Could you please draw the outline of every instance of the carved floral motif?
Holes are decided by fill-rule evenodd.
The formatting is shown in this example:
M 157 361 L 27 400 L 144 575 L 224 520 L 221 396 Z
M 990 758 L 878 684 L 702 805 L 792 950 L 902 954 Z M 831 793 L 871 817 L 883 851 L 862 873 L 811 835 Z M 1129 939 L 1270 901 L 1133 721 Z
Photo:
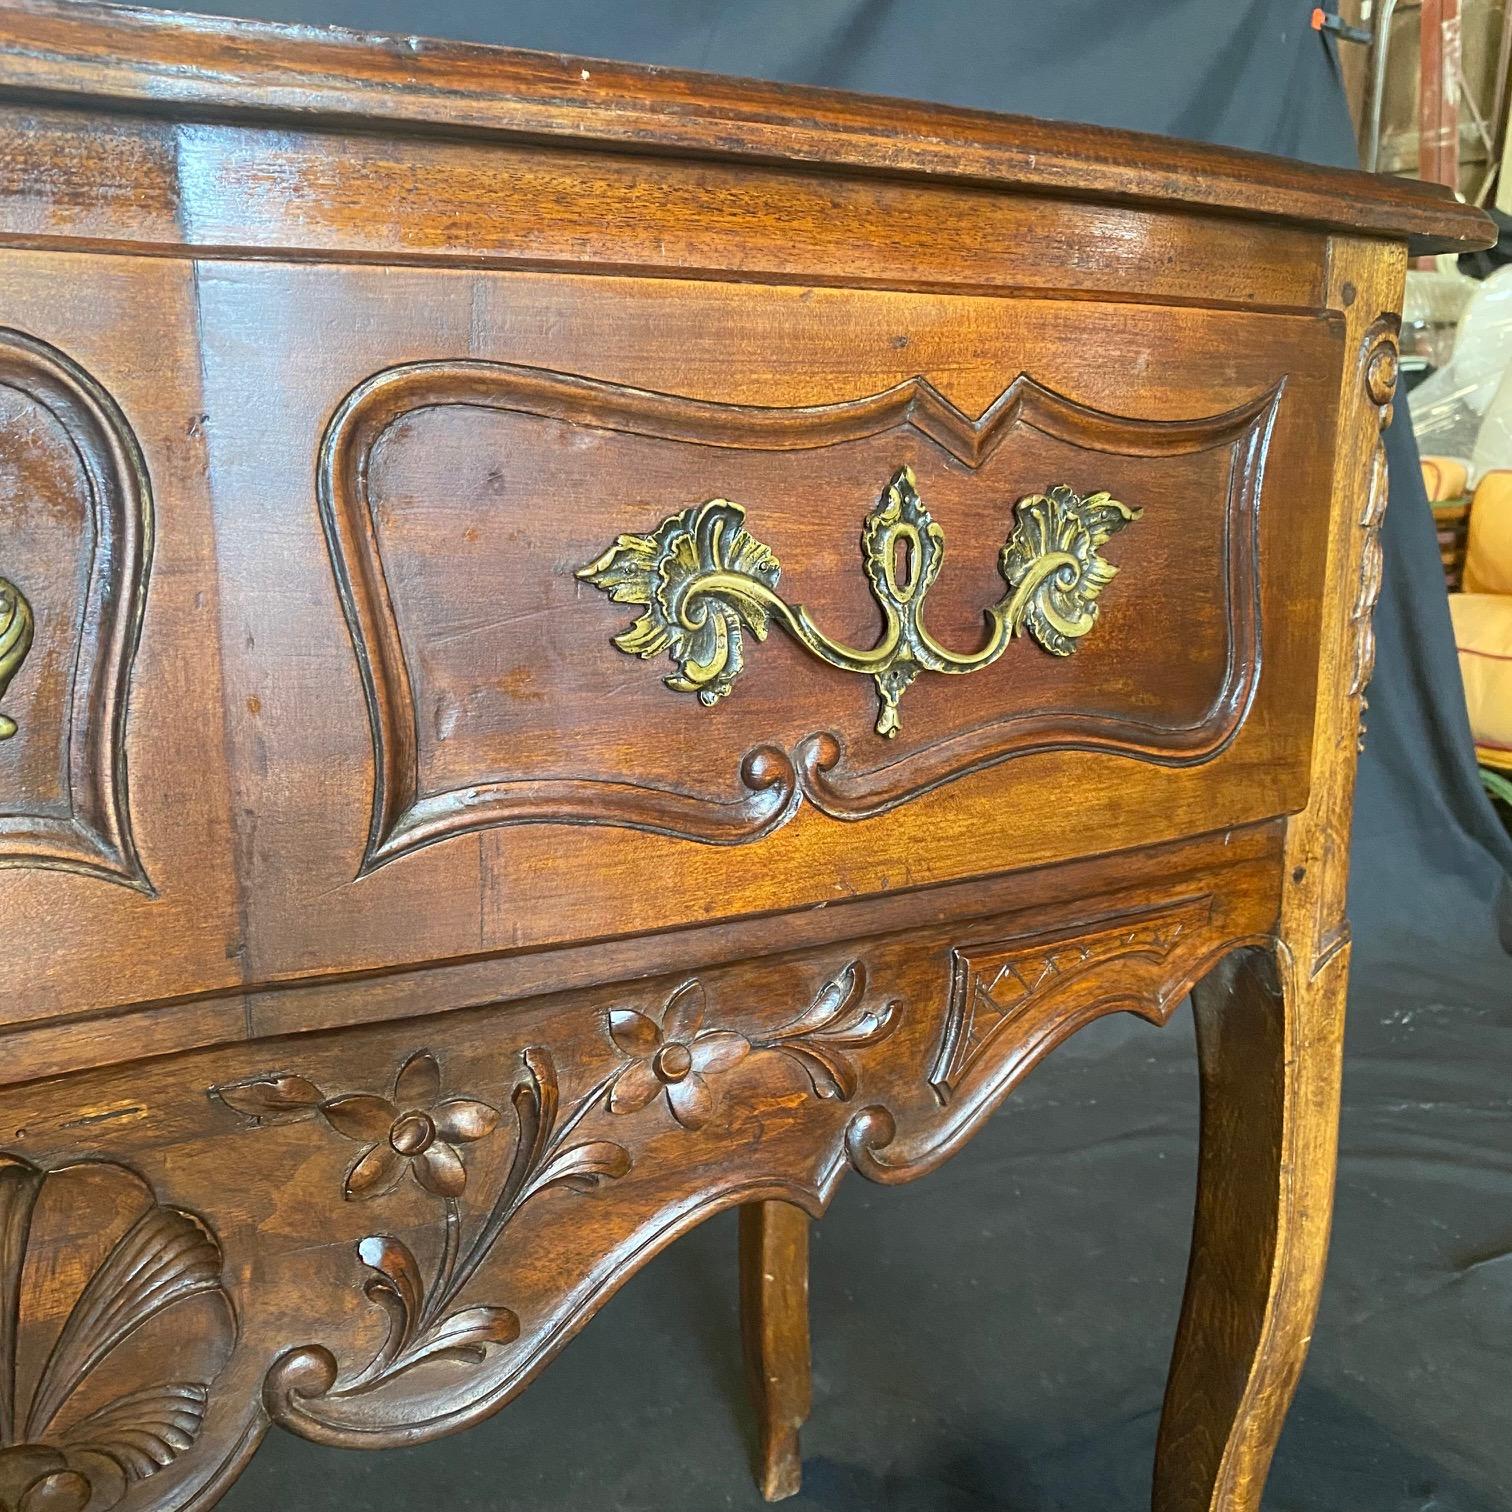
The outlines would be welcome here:
M 763 1037 L 705 1025 L 707 989 L 696 978 L 676 988 L 656 1015 L 618 1006 L 606 1015 L 607 1035 L 624 1060 L 593 1084 L 563 1113 L 554 1059 L 543 1046 L 525 1049 L 508 1100 L 515 1127 L 509 1167 L 488 1208 L 466 1216 L 461 1201 L 471 1188 L 463 1148 L 493 1137 L 503 1120 L 495 1106 L 472 1096 L 442 1097 L 441 1066 L 425 1048 L 409 1056 L 398 1070 L 390 1095 L 361 1091 L 329 1096 L 310 1078 L 285 1071 L 213 1088 L 210 1095 L 258 1126 L 311 1120 L 365 1146 L 342 1180 L 346 1198 L 382 1199 L 397 1189 L 407 1169 L 421 1190 L 442 1205 L 440 1254 L 428 1279 L 410 1246 L 391 1234 L 371 1234 L 356 1247 L 368 1275 L 364 1295 L 388 1316 L 385 1341 L 365 1365 L 343 1369 L 325 1347 L 307 1344 L 276 1361 L 265 1383 L 265 1400 L 272 1416 L 311 1436 L 345 1431 L 342 1403 L 380 1391 L 419 1365 L 447 1360 L 478 1366 L 491 1348 L 518 1338 L 521 1320 L 507 1306 L 458 1304 L 461 1295 L 524 1206 L 553 1188 L 587 1192 L 632 1170 L 631 1152 L 614 1138 L 579 1138 L 580 1127 L 596 1112 L 617 1119 L 646 1110 L 661 1097 L 675 1122 L 687 1131 L 701 1128 L 717 1108 L 713 1079 L 722 1079 L 755 1052 L 775 1053 L 800 1065 L 818 1097 L 846 1100 L 854 1095 L 858 1076 L 851 1052 L 878 1043 L 896 1026 L 896 1002 L 867 1006 L 865 967 L 854 961 L 821 986 L 802 1013 Z
M 612 1114 L 639 1111 L 664 1091 L 670 1112 L 682 1126 L 695 1131 L 706 1123 L 717 1105 L 707 1079 L 735 1067 L 753 1050 L 780 1053 L 800 1064 L 819 1097 L 847 1100 L 855 1093 L 856 1070 L 847 1052 L 881 1042 L 896 1024 L 896 1002 L 887 1002 L 876 1010 L 865 1006 L 866 974 L 864 965 L 856 960 L 824 984 L 801 1015 L 772 1033 L 754 1040 L 729 1029 L 702 1029 L 707 1003 L 704 986 L 696 979 L 683 984 L 670 996 L 657 1021 L 633 1009 L 611 1009 L 609 1016 L 610 1037 L 630 1062 L 614 1075 L 608 1103 Z
M 609 1016 L 611 1037 L 629 1062 L 615 1077 L 609 1093 L 609 1111 L 620 1114 L 638 1111 L 664 1092 L 671 1115 L 685 1128 L 698 1129 L 705 1124 L 716 1106 L 706 1078 L 735 1066 L 750 1053 L 750 1041 L 733 1031 L 700 1029 L 707 1001 L 703 985 L 695 980 L 681 986 L 669 999 L 658 1022 L 633 1009 L 613 1009 Z
M 379 1197 L 394 1190 L 407 1168 L 421 1189 L 443 1203 L 443 1243 L 435 1273 L 428 1283 L 410 1247 L 392 1235 L 372 1234 L 358 1244 L 358 1257 L 372 1274 L 364 1291 L 389 1316 L 386 1342 L 364 1367 L 343 1377 L 334 1374 L 323 1396 L 343 1397 L 364 1394 L 428 1361 L 450 1359 L 481 1362 L 489 1346 L 511 1342 L 519 1333 L 519 1319 L 508 1308 L 493 1306 L 451 1307 L 512 1218 L 530 1198 L 559 1185 L 582 1191 L 629 1170 L 630 1156 L 620 1145 L 604 1142 L 566 1143 L 591 1104 L 587 1102 L 561 1121 L 555 1065 L 544 1049 L 526 1049 L 509 1101 L 516 1123 L 515 1148 L 509 1169 L 495 1199 L 462 1248 L 464 1223 L 460 1202 L 468 1177 L 456 1144 L 474 1143 L 493 1134 L 501 1118 L 495 1107 L 470 1097 L 440 1099 L 441 1071 L 432 1053 L 423 1049 L 408 1057 L 396 1075 L 391 1098 L 367 1092 L 328 1097 L 309 1079 L 285 1073 L 217 1087 L 213 1094 L 235 1111 L 253 1120 L 279 1122 L 317 1115 L 343 1137 L 370 1142 L 345 1175 L 342 1191 L 347 1198 Z
M 160 1203 L 144 1179 L 121 1165 L 96 1160 L 45 1170 L 12 1154 L 0 1154 L 0 1512 L 109 1512 L 135 1484 L 162 1471 L 195 1442 L 204 1421 L 210 1388 L 227 1362 L 236 1334 L 235 1317 L 222 1283 L 222 1254 L 215 1236 L 200 1218 Z

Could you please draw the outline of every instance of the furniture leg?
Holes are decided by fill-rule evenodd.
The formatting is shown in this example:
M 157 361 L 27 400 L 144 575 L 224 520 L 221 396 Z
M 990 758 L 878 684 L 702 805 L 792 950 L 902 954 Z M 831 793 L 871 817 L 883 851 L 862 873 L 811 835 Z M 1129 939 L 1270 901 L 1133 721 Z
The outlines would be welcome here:
M 765 1500 L 777 1501 L 797 1493 L 801 1481 L 799 1430 L 811 1407 L 811 1374 L 808 1305 L 808 1248 L 810 1219 L 801 1209 L 782 1201 L 766 1201 L 743 1206 L 740 1211 L 740 1278 L 742 1335 L 748 1376 L 758 1421 L 758 1481 Z
M 1339 947 L 1309 980 L 1303 978 L 1284 942 L 1273 949 L 1252 947 L 1231 954 L 1194 992 L 1201 1081 L 1201 1145 L 1195 1224 L 1187 1284 L 1157 1447 L 1153 1512 L 1256 1512 L 1271 1458 L 1307 1351 L 1324 1271 L 1335 1168 L 1341 1037 L 1349 947 Z

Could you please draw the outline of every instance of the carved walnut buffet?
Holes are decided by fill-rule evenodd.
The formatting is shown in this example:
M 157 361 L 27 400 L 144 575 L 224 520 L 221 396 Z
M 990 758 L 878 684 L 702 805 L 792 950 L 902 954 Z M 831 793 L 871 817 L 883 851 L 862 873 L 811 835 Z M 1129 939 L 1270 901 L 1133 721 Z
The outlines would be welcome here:
M 806 1231 L 846 1171 L 897 1183 L 940 1165 L 1059 1040 L 1114 1009 L 1162 1022 L 1195 984 L 1204 1132 L 1193 1252 L 1154 1472 L 1158 1512 L 1254 1509 L 1310 1332 L 1328 1234 L 1348 935 L 1343 908 L 1356 739 L 1368 676 L 1399 300 L 1406 251 L 1484 245 L 1485 222 L 1435 189 L 1118 133 L 519 53 L 12 0 L 0 6 L 0 905 L 5 1049 L 0 1125 L 0 1506 L 10 1512 L 206 1507 L 273 1423 L 334 1446 L 409 1444 L 466 1426 L 513 1396 L 638 1265 L 712 1211 L 742 1203 L 742 1300 L 768 1495 L 793 1491 L 807 1400 Z

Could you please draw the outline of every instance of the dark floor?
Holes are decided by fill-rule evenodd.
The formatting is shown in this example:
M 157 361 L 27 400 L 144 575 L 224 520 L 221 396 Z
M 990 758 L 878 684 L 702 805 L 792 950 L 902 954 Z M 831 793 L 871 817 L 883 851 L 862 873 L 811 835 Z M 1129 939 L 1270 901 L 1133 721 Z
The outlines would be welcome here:
M 1093 1027 L 1042 1065 L 960 1158 L 917 1186 L 889 1191 L 850 1179 L 814 1236 L 813 1293 L 816 1402 L 805 1440 L 805 1487 L 792 1512 L 1130 1512 L 1145 1502 L 1163 1375 L 1183 1274 L 1194 1171 L 1195 1065 L 1185 1010 L 1164 1033 L 1124 1016 Z M 1317 1336 L 1265 1502 L 1275 1512 L 1505 1512 L 1512 1508 L 1512 968 L 1489 937 L 1426 945 L 1398 934 L 1357 961 L 1335 1245 Z M 431 1506 L 454 1512 L 698 1512 L 762 1506 L 752 1486 L 736 1324 L 734 1220 L 727 1214 L 685 1238 L 637 1276 L 523 1397 L 471 1433 L 414 1450 L 362 1455 L 319 1449 L 275 1431 L 222 1505 L 230 1512 L 409 1512 Z

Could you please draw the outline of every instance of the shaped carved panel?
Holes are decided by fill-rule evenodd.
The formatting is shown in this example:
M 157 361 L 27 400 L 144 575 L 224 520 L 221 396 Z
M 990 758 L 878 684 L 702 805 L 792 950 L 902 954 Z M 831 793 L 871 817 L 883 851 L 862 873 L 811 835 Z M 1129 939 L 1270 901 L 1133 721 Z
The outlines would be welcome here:
M 1070 937 L 1063 933 L 999 941 L 986 940 L 955 948 L 946 1028 L 930 1082 L 944 1104 L 987 1063 L 999 1072 L 1015 1058 L 1037 1058 L 1041 1050 L 1114 1002 L 1161 1022 L 1173 1004 L 1149 984 L 1162 982 L 1174 955 L 1211 917 L 1212 899 L 1205 896 L 1082 926 Z M 1017 1049 L 1006 1061 L 1001 1047 L 1010 1040 Z
M 161 1203 L 144 1179 L 120 1164 L 90 1160 L 47 1170 L 11 1154 L 0 1154 L 0 1506 L 19 1512 L 110 1512 L 138 1482 L 150 1480 L 195 1444 L 204 1423 L 211 1390 L 225 1366 L 237 1336 L 235 1316 L 224 1285 L 220 1244 L 203 1219 Z
M 125 760 L 125 726 L 130 676 L 142 616 L 152 545 L 152 508 L 146 471 L 137 442 L 116 404 L 92 378 L 60 352 L 21 332 L 0 330 L 0 864 L 54 867 L 82 872 L 151 891 L 132 839 Z
M 1066 747 L 1179 766 L 1209 761 L 1234 737 L 1256 689 L 1260 632 L 1256 542 L 1260 483 L 1279 385 L 1224 414 L 1160 423 L 1100 413 L 1020 377 L 973 420 L 920 377 L 847 402 L 792 410 L 696 400 L 495 362 L 417 363 L 380 372 L 349 395 L 329 426 L 319 464 L 319 505 L 368 703 L 375 769 L 374 801 L 363 871 L 439 839 L 488 826 L 547 821 L 628 826 L 716 844 L 750 842 L 785 822 L 804 800 L 837 818 L 860 819 L 1025 752 Z M 804 596 L 793 623 L 823 622 L 839 645 L 871 645 L 877 609 L 855 564 L 855 529 L 885 478 L 906 475 L 950 528 L 952 559 L 931 590 L 931 631 L 917 654 L 937 670 L 982 665 L 981 676 L 923 678 L 909 695 L 908 721 L 883 718 L 884 743 L 862 678 L 840 678 L 789 641 L 747 664 L 738 689 L 715 710 L 672 704 L 658 680 L 610 646 L 623 612 L 597 602 L 575 574 L 611 541 L 715 497 L 741 500 L 783 562 L 783 588 Z M 989 659 L 949 649 L 978 644 L 982 612 L 1004 594 L 999 564 L 1017 506 L 1054 484 L 1068 500 L 1115 493 L 1143 523 L 1119 538 L 1119 587 L 1099 604 L 1104 627 L 1083 642 L 1050 635 L 1054 658 L 1016 641 Z M 670 718 L 698 729 L 704 758 L 691 770 L 681 743 L 662 737 Z

